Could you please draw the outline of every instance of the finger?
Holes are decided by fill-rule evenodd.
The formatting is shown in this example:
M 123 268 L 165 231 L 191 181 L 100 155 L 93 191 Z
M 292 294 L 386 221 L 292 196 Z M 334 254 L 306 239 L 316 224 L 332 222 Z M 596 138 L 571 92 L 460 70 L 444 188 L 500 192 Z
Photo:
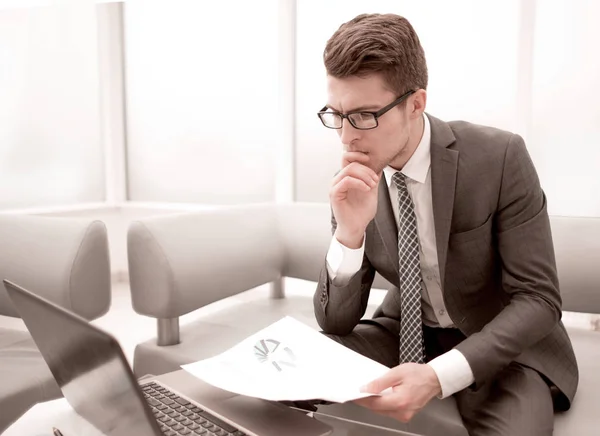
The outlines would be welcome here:
M 350 176 L 361 179 L 367 184 L 373 187 L 379 182 L 379 178 L 375 172 L 366 166 L 358 163 L 352 163 L 341 170 L 335 175 L 332 181 L 332 185 L 334 185 L 340 181 L 346 176 Z
M 387 394 L 389 395 L 376 396 L 359 399 L 353 402 L 376 412 L 397 412 L 401 411 L 407 407 L 407 404 L 402 395 L 392 394 Z
M 371 401 L 369 409 L 380 412 L 385 411 L 397 411 L 398 409 L 397 404 L 397 400 L 394 395 L 385 395 L 387 396 L 372 397 L 372 401 Z
M 401 366 L 396 366 L 398 367 L 393 368 L 387 372 L 382 376 L 372 381 L 365 386 L 362 387 L 361 390 L 363 392 L 373 393 L 377 394 L 388 388 L 395 386 L 400 384 L 402 379 L 401 374 Z
M 368 163 L 370 161 L 370 157 L 366 153 L 358 152 L 343 152 L 342 159 L 342 169 L 348 165 L 353 162 L 356 162 L 364 164 Z
M 372 411 L 383 416 L 391 417 L 391 418 L 395 419 L 404 423 L 408 423 L 412 418 L 416 414 L 412 411 L 394 410 L 380 410 L 374 409 L 370 407 L 365 406 L 359 403 L 364 399 L 360 400 L 355 400 L 354 402 L 364 407 L 368 408 Z
M 411 412 L 396 412 L 384 411 L 382 412 L 376 412 L 382 415 L 390 417 L 395 419 L 404 423 L 408 423 L 412 418 L 415 414 Z
M 371 409 L 372 408 L 373 400 L 376 397 L 367 397 L 363 398 L 360 398 L 352 401 L 356 404 L 363 407 Z
M 335 176 L 331 183 L 332 187 L 338 184 L 348 177 L 354 179 L 361 180 L 363 183 L 371 188 L 375 188 L 377 185 L 377 181 L 376 181 L 366 173 L 361 171 L 352 171 L 350 172 L 346 172 L 342 174 L 339 174 Z
M 353 189 L 358 190 L 364 192 L 369 192 L 372 188 L 363 181 L 359 179 L 352 177 L 348 176 L 344 178 L 332 188 L 331 195 L 336 198 L 345 197 L 349 190 Z
M 343 166 L 337 174 L 343 173 L 347 174 L 349 170 L 350 171 L 354 171 L 358 169 L 362 170 L 369 174 L 374 179 L 379 177 L 376 172 L 369 167 L 366 163 L 360 162 L 351 162 L 347 165 Z

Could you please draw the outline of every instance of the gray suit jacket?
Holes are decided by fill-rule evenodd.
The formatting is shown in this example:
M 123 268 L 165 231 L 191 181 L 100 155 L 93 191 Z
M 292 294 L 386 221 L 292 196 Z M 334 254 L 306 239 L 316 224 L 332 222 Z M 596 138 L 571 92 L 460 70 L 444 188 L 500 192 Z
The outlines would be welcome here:
M 449 316 L 467 338 L 456 347 L 466 358 L 474 374 L 475 382 L 471 389 L 479 389 L 513 360 L 533 368 L 548 378 L 560 391 L 555 398 L 556 409 L 567 410 L 577 390 L 578 368 L 570 341 L 561 320 L 561 304 L 552 239 L 545 198 L 532 162 L 520 136 L 496 129 L 460 121 L 447 123 L 428 115 L 431 125 L 431 172 L 434 221 L 443 297 Z M 393 285 L 372 319 L 397 335 L 399 331 L 400 310 L 397 239 L 397 229 L 384 176 L 380 181 L 377 214 L 366 230 L 365 253 L 362 266 L 346 286 L 335 287 L 323 266 L 314 300 L 316 318 L 324 332 L 339 335 L 349 335 L 364 314 L 376 270 Z M 337 225 L 332 216 L 332 233 Z

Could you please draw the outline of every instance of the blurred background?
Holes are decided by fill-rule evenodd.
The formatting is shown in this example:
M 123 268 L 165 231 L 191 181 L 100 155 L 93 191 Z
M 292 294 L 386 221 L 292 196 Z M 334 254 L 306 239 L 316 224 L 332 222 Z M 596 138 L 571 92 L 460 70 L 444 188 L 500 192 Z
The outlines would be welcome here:
M 404 16 L 414 25 L 426 53 L 430 76 L 427 112 L 445 120 L 462 119 L 514 131 L 524 137 L 545 189 L 551 215 L 600 217 L 600 53 L 595 42 L 600 41 L 600 2 L 593 0 L 372 0 L 368 2 L 353 0 L 225 0 L 209 2 L 190 0 L 129 0 L 121 2 L 82 0 L 44 1 L 0 1 L 0 213 L 25 213 L 64 216 L 94 216 L 106 222 L 109 231 L 113 272 L 117 280 L 126 278 L 125 234 L 131 219 L 150 215 L 239 204 L 271 202 L 327 202 L 330 178 L 338 168 L 341 149 L 336 133 L 323 127 L 315 114 L 327 100 L 322 53 L 328 37 L 344 22 L 363 12 L 393 12 Z

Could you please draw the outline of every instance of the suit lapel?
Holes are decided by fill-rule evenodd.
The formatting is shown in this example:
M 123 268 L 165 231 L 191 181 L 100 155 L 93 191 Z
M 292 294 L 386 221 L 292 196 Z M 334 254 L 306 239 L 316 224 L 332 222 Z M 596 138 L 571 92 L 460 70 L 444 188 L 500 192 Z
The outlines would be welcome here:
M 440 278 L 443 290 L 444 286 L 445 270 L 449 237 L 453 210 L 458 160 L 458 151 L 446 148 L 455 142 L 456 138 L 447 123 L 427 114 L 431 127 L 431 169 L 432 197 L 434 221 Z M 378 194 L 378 208 L 375 218 L 375 224 L 396 275 L 399 276 L 399 257 L 397 244 L 398 236 L 398 231 L 390 200 L 388 189 L 384 175 L 381 176 Z
M 393 265 L 396 276 L 399 276 L 399 256 L 397 243 L 398 239 L 398 233 L 397 226 L 392 207 L 389 195 L 388 188 L 385 177 L 382 173 L 378 190 L 378 209 L 375 218 L 375 223 L 390 261 Z
M 431 169 L 432 197 L 434 221 L 440 276 L 440 281 L 444 290 L 445 271 L 449 237 L 453 211 L 456 181 L 458 162 L 458 151 L 446 148 L 457 140 L 448 124 L 434 117 L 427 115 L 430 121 L 431 129 Z

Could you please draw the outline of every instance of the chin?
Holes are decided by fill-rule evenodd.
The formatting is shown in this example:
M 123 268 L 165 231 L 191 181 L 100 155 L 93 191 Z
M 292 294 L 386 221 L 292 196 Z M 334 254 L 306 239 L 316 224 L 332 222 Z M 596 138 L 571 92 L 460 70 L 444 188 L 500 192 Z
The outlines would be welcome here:
M 377 174 L 380 174 L 387 165 L 389 165 L 389 162 L 376 161 L 368 166 Z

